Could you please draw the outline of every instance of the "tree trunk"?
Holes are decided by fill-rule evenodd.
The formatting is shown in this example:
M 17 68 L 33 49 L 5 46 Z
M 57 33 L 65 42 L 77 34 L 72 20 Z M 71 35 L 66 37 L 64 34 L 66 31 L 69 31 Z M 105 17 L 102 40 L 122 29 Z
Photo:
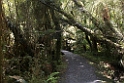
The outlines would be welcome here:
M 4 21 L 3 17 L 4 19 L 3 15 L 2 11 L 3 13 L 2 8 L 2 1 L 0 0 L 0 83 L 4 83 L 3 76 L 3 55 L 4 57 L 3 52 L 3 47 L 4 41 L 3 36 L 4 38 L 3 34 L 4 35 L 3 31 L 4 29 Z
M 61 29 L 59 21 L 60 20 L 56 17 L 58 16 L 59 18 L 59 14 L 54 11 L 50 11 L 52 12 L 52 18 L 55 25 L 56 35 L 56 39 L 57 39 L 56 43 L 56 47 L 55 51 L 56 49 L 55 55 L 55 59 L 53 59 L 57 61 L 57 64 L 60 64 L 60 59 L 61 55 L 60 57 L 61 53 L 61 39 L 62 41 L 61 33 Z M 58 15 L 57 16 L 57 14 L 58 14 Z
M 87 34 L 85 32 L 85 37 L 90 47 L 91 52 L 92 50 L 92 44 Z
M 97 43 L 97 42 L 95 38 L 91 38 L 92 44 L 92 51 L 94 52 L 98 52 Z

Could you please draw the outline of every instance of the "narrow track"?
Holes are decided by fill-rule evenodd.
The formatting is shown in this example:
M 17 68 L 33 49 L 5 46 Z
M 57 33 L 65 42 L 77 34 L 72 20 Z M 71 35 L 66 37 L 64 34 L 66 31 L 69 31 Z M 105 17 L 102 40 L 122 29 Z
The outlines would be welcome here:
M 60 81 L 58 82 L 61 83 L 106 83 L 104 82 L 103 82 L 100 80 L 99 79 L 96 75 L 95 71 L 96 71 L 95 67 L 93 67 L 93 66 L 89 64 L 88 60 L 87 60 L 84 58 L 80 56 L 64 50 L 61 51 L 64 53 L 64 56 L 67 63 L 67 68 L 66 70 L 61 77 Z

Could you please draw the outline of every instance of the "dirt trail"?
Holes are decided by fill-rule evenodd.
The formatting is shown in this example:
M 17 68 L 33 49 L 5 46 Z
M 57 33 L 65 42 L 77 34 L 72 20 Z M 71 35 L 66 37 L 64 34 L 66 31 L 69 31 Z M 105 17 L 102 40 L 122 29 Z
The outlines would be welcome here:
M 64 74 L 62 75 L 60 80 L 59 83 L 105 83 L 100 80 L 99 79 L 96 75 L 95 70 L 96 70 L 93 66 L 89 64 L 88 60 L 87 60 L 84 58 L 80 56 L 64 50 L 61 51 L 65 54 L 64 56 L 66 60 L 67 64 L 67 68 Z

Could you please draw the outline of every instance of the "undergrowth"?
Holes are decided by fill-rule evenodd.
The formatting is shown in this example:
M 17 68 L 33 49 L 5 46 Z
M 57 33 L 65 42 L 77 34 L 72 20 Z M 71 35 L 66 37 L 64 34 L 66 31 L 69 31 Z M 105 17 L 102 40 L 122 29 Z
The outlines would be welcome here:
M 41 55 L 40 55 L 36 57 L 35 57 L 32 59 L 31 57 L 27 56 L 21 58 L 21 59 L 16 57 L 16 58 L 9 59 L 8 63 L 6 64 L 10 65 L 7 67 L 12 68 L 14 69 L 7 69 L 6 72 L 6 83 L 13 83 L 19 80 L 19 79 L 23 79 L 25 82 L 30 83 L 57 83 L 59 79 L 61 73 L 65 71 L 63 71 L 66 67 L 66 66 L 64 62 L 62 62 L 63 60 L 62 58 L 61 64 L 57 65 L 58 64 L 54 64 L 56 65 L 56 71 L 54 71 L 52 65 L 49 61 L 45 60 L 43 60 Z M 21 83 L 23 83 L 22 81 Z M 23 65 L 20 65 L 21 64 Z

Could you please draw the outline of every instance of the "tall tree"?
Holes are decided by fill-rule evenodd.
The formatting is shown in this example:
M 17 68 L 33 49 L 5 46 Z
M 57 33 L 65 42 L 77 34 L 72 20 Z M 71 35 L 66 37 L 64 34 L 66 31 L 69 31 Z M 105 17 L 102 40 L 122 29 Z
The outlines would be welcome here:
M 5 42 L 4 38 L 5 40 L 4 36 L 5 38 L 5 23 L 4 16 L 2 8 L 2 0 L 0 0 L 0 83 L 4 83 L 4 78 L 3 80 L 4 76 L 4 75 L 3 71 L 4 73 L 3 66 L 4 53 L 2 53 L 6 50 L 4 48 Z
M 55 33 L 57 41 L 56 42 L 55 54 L 54 57 L 55 57 L 54 60 L 57 61 L 57 64 L 60 64 L 60 59 L 61 55 L 60 57 L 61 53 L 60 55 L 61 51 L 61 37 L 62 39 L 61 34 L 61 28 L 59 20 L 58 16 L 59 17 L 60 17 L 59 13 L 58 13 L 55 11 L 51 12 L 53 13 L 52 16 L 53 14 L 52 18 L 55 25 L 56 35 Z
M 2 35 L 3 23 L 2 10 L 2 1 L 0 0 L 0 83 L 3 83 L 3 76 L 2 78 L 3 72 L 3 63 L 2 65 L 3 61 L 3 56 L 2 43 Z

